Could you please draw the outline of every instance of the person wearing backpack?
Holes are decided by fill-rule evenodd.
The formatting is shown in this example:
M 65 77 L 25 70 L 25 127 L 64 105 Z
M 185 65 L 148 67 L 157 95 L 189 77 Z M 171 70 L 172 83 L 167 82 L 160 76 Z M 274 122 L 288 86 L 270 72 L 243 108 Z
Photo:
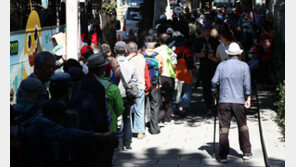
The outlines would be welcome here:
M 154 50 L 156 44 L 156 40 L 154 36 L 152 35 L 147 35 L 146 37 L 145 35 L 145 40 L 146 50 L 139 53 L 139 56 L 145 58 L 146 60 L 150 78 L 150 83 L 151 85 L 150 90 L 148 96 L 150 104 L 149 106 L 150 108 L 151 114 L 149 124 L 149 132 L 152 134 L 158 134 L 160 133 L 160 129 L 158 123 L 158 116 L 160 108 L 161 102 L 161 98 L 160 85 L 159 78 L 162 71 L 163 64 L 163 60 L 161 56 L 156 52 Z
M 135 102 L 136 97 L 138 92 L 138 79 L 136 69 L 134 65 L 126 59 L 125 55 L 127 47 L 126 48 L 126 43 L 122 41 L 119 41 L 115 43 L 114 51 L 116 55 L 116 58 L 120 66 L 121 73 L 121 77 L 118 86 L 119 89 L 124 102 L 124 106 L 125 110 L 123 112 L 123 145 L 122 150 L 126 150 L 127 151 L 132 149 L 131 145 L 132 141 L 132 137 L 131 118 L 131 107 Z
M 163 59 L 163 69 L 160 75 L 161 90 L 161 94 L 163 98 L 162 109 L 160 110 L 159 117 L 159 121 L 163 122 L 163 123 L 167 122 L 171 122 L 173 109 L 173 100 L 174 90 L 176 75 L 174 70 L 175 70 L 177 62 L 177 56 L 167 45 L 169 44 L 170 38 L 168 34 L 164 33 L 160 35 L 160 43 L 161 45 L 154 50 L 159 53 Z
M 137 74 L 138 82 L 138 88 L 139 90 L 135 100 L 135 103 L 133 107 L 134 111 L 134 122 L 133 127 L 132 129 L 133 133 L 137 134 L 137 139 L 141 139 L 145 137 L 145 93 L 149 92 L 150 86 L 150 79 L 147 65 L 145 59 L 139 56 L 138 55 L 138 48 L 136 43 L 132 42 L 131 42 L 127 44 L 127 55 L 128 53 L 127 60 L 130 62 L 135 66 Z

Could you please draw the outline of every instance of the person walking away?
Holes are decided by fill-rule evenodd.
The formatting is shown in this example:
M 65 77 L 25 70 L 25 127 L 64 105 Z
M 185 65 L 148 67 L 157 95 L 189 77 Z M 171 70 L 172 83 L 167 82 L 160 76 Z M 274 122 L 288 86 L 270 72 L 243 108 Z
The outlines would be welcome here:
M 146 62 L 146 60 L 142 57 L 138 56 L 138 48 L 136 43 L 132 42 L 131 42 L 127 44 L 127 52 L 128 56 L 125 58 L 135 66 L 137 74 L 138 84 L 138 88 L 139 90 L 135 100 L 135 103 L 133 107 L 134 111 L 134 124 L 132 129 L 134 131 L 132 132 L 137 134 L 137 138 L 141 139 L 145 137 L 145 94 L 149 91 L 150 87 L 150 80 L 148 68 Z
M 149 91 L 148 96 L 150 104 L 148 105 L 150 108 L 151 113 L 149 125 L 149 132 L 154 135 L 154 134 L 158 134 L 160 133 L 160 129 L 158 123 L 158 117 L 161 104 L 161 99 L 160 84 L 159 79 L 163 69 L 163 59 L 160 54 L 154 51 L 155 46 L 156 44 L 156 40 L 154 36 L 152 35 L 146 35 L 144 41 L 146 46 L 146 50 L 139 53 L 139 56 L 145 58 L 148 67 L 151 86 L 151 87 Z
M 184 83 L 182 87 L 182 91 L 180 100 L 175 111 L 180 111 L 176 113 L 180 113 L 184 118 L 186 111 L 188 111 L 189 110 L 191 102 L 192 90 L 191 85 L 193 81 L 192 70 L 193 66 L 193 61 L 191 53 L 188 47 L 187 46 L 187 42 L 185 38 L 181 36 L 176 37 L 176 42 L 175 44 L 176 48 L 174 52 L 178 55 L 177 57 L 177 61 L 178 61 L 176 69 L 175 68 L 176 77 L 179 81 L 183 81 Z
M 56 68 L 55 59 L 54 55 L 49 52 L 45 51 L 38 54 L 37 54 L 34 60 L 34 71 L 25 79 L 30 78 L 35 78 L 41 81 L 43 85 L 43 88 L 41 96 L 39 103 L 40 106 L 45 103 L 49 100 L 49 93 L 46 88 L 45 83 L 47 83 L 52 75 L 53 75 Z M 19 96 L 21 89 L 18 89 L 16 97 L 17 98 L 16 101 L 18 103 Z
M 213 99 L 211 93 L 211 80 L 214 74 L 216 69 L 217 63 L 211 60 L 214 56 L 216 52 L 216 49 L 219 43 L 219 42 L 216 38 L 212 38 L 210 35 L 211 25 L 207 22 L 205 22 L 202 28 L 202 35 L 203 36 L 198 39 L 194 48 L 195 50 L 195 56 L 200 59 L 200 64 L 199 73 L 201 78 L 203 91 L 203 96 L 205 104 L 206 110 L 208 116 L 212 115 L 213 109 Z
M 233 42 L 229 46 L 228 50 L 226 51 L 230 59 L 226 61 L 220 63 L 217 68 L 214 76 L 212 80 L 212 92 L 216 93 L 218 91 L 220 92 L 219 95 L 218 109 L 219 127 L 220 136 L 219 141 L 219 158 L 221 162 L 226 163 L 227 161 L 227 156 L 229 153 L 229 145 L 228 136 L 232 114 L 236 119 L 238 125 L 239 131 L 239 139 L 240 147 L 243 153 L 243 159 L 246 160 L 250 159 L 252 157 L 250 140 L 249 137 L 249 132 L 246 120 L 246 109 L 250 108 L 251 102 L 251 79 L 249 66 L 244 62 L 238 60 L 239 55 L 243 52 L 237 43 Z
M 173 106 L 173 98 L 174 90 L 176 75 L 174 70 L 175 70 L 177 62 L 177 56 L 167 45 L 170 40 L 168 34 L 164 33 L 160 35 L 160 44 L 162 44 L 153 51 L 160 53 L 164 63 L 163 64 L 162 72 L 160 76 L 161 90 L 161 95 L 163 99 L 162 107 L 159 114 L 159 121 L 163 122 L 170 122 L 172 118 L 172 113 L 173 109 L 172 104 Z
M 118 87 L 119 89 L 124 102 L 124 106 L 125 110 L 123 112 L 123 145 L 122 149 L 125 150 L 130 150 L 133 148 L 131 147 L 132 139 L 131 117 L 131 107 L 135 102 L 135 97 L 131 97 L 128 91 L 130 86 L 132 85 L 137 87 L 138 83 L 138 79 L 136 71 L 136 69 L 132 63 L 127 60 L 124 56 L 126 52 L 127 46 L 126 48 L 126 43 L 122 41 L 118 41 L 120 42 L 116 42 L 114 49 L 116 56 L 116 58 L 120 66 L 121 72 L 121 78 Z

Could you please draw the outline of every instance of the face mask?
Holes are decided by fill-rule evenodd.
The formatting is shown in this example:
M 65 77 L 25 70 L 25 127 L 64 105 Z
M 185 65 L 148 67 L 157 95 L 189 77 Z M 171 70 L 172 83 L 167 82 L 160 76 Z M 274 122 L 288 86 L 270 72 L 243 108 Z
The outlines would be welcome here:
M 247 32 L 248 30 L 247 29 L 243 29 L 243 32 Z

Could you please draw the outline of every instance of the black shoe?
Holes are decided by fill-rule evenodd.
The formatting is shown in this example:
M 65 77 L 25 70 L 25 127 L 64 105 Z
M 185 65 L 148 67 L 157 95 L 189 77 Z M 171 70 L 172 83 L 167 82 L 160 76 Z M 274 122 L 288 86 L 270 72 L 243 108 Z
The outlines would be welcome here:
M 252 158 L 253 156 L 253 154 L 251 153 L 244 153 L 243 156 L 243 160 L 248 160 Z
M 157 130 L 159 131 L 152 133 L 149 129 L 149 133 L 152 135 L 156 135 L 160 133 L 160 130 Z
M 227 163 L 228 162 L 227 157 L 220 157 L 219 160 L 219 162 L 223 163 Z
M 130 146 L 123 146 L 122 149 L 123 151 L 127 151 L 132 150 L 132 147 Z

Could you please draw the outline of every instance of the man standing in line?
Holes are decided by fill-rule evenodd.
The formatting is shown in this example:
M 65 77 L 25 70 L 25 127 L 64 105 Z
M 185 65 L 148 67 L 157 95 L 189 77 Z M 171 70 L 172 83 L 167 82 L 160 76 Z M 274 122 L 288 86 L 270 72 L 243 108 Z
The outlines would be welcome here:
M 146 62 L 146 60 L 142 57 L 138 56 L 138 48 L 136 43 L 132 42 L 131 42 L 127 44 L 127 49 L 128 55 L 127 60 L 133 64 L 135 66 L 137 74 L 138 82 L 138 87 L 139 91 L 136 97 L 136 99 L 134 107 L 134 120 L 133 133 L 137 133 L 137 138 L 141 139 L 145 137 L 145 93 L 149 92 L 150 86 L 150 80 L 148 68 Z
M 155 76 L 150 76 L 151 86 L 149 93 L 149 97 L 151 113 L 150 122 L 149 132 L 152 134 L 158 134 L 160 133 L 160 129 L 158 123 L 158 116 L 161 104 L 161 96 L 160 87 L 159 76 L 162 72 L 163 62 L 161 55 L 154 51 L 155 46 L 156 44 L 156 40 L 154 36 L 152 35 L 146 35 L 145 40 L 146 50 L 141 52 L 138 56 L 144 56 L 142 57 L 146 58 L 146 62 L 150 61 L 154 59 L 158 62 L 158 68 L 159 72 L 157 75 L 155 71 Z M 154 80 L 156 80 L 156 84 L 154 86 Z M 150 69 L 148 70 L 152 70 L 154 69 Z
M 35 78 L 41 81 L 43 85 L 43 89 L 41 92 L 41 96 L 39 102 L 39 104 L 40 106 L 49 100 L 49 93 L 46 88 L 45 85 L 45 83 L 49 81 L 50 77 L 53 75 L 56 68 L 56 61 L 54 55 L 49 52 L 45 51 L 36 55 L 35 59 L 34 60 L 34 72 L 29 75 L 28 78 Z M 17 96 L 17 104 L 19 99 L 19 94 L 21 90 L 22 89 L 18 89 Z
M 250 108 L 251 102 L 251 78 L 249 66 L 244 62 L 237 59 L 243 51 L 236 42 L 234 42 L 229 45 L 229 49 L 226 52 L 230 58 L 229 60 L 221 62 L 218 66 L 214 76 L 212 80 L 212 91 L 215 95 L 219 84 L 219 100 L 218 111 L 220 139 L 219 140 L 219 158 L 222 163 L 227 163 L 227 156 L 229 153 L 229 145 L 228 136 L 232 114 L 235 116 L 238 125 L 239 131 L 239 139 L 240 147 L 243 153 L 243 159 L 246 160 L 250 159 L 252 157 L 250 140 L 249 137 L 249 133 L 246 120 L 246 109 Z
M 132 84 L 136 86 L 138 85 L 138 80 L 137 76 L 136 69 L 132 63 L 128 62 L 128 60 L 124 56 L 126 52 L 127 47 L 125 42 L 121 41 L 120 41 L 115 44 L 114 50 L 116 55 L 116 58 L 120 66 L 121 74 L 121 78 L 118 87 L 122 96 L 124 102 L 124 106 L 125 110 L 123 112 L 123 150 L 130 150 L 133 148 L 131 147 L 132 139 L 131 117 L 131 107 L 134 103 L 134 98 L 132 97 L 127 96 L 127 85 Z
M 159 114 L 159 121 L 166 122 L 170 122 L 172 117 L 172 113 L 173 109 L 172 104 L 173 106 L 173 96 L 175 83 L 176 75 L 174 70 L 175 70 L 177 62 L 177 55 L 167 46 L 170 42 L 170 38 L 168 34 L 164 33 L 160 35 L 160 41 L 161 45 L 154 50 L 159 53 L 162 56 L 164 64 L 163 65 L 163 70 L 161 74 L 160 81 L 161 79 L 161 94 L 163 98 L 163 103 L 162 108 Z

